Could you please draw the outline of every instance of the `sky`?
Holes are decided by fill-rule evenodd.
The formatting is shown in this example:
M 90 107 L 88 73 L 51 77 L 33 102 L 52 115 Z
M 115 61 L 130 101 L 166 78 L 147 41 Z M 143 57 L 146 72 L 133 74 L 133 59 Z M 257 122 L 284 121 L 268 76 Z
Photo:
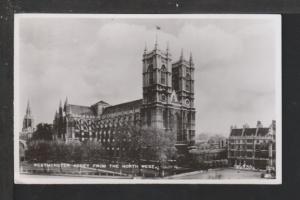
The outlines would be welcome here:
M 19 121 L 21 122 L 26 110 L 27 101 L 30 101 L 33 116 L 36 124 L 41 122 L 52 123 L 56 111 L 60 100 L 64 101 L 67 96 L 69 103 L 89 106 L 101 100 L 105 101 L 112 105 L 142 98 L 142 55 L 146 44 L 149 51 L 153 49 L 157 34 L 159 48 L 165 50 L 168 42 L 172 56 L 173 62 L 178 60 L 182 49 L 187 60 L 191 51 L 195 65 L 195 96 L 196 118 L 196 134 L 204 133 L 228 135 L 231 125 L 241 126 L 246 123 L 251 126 L 255 126 L 257 120 L 262 121 L 263 125 L 269 126 L 271 120 L 276 119 L 276 96 L 278 92 L 276 85 L 276 68 L 280 67 L 278 56 L 280 51 L 280 18 L 266 17 L 253 18 L 249 17 L 226 17 L 222 16 L 194 18 L 150 18 L 86 17 L 77 14 L 73 17 L 55 16 L 48 17 L 39 15 L 29 16 L 20 15 L 17 21 L 17 30 L 14 44 L 18 44 L 15 51 L 19 56 L 15 63 L 15 68 L 19 74 L 19 90 L 14 94 L 18 96 L 18 109 L 15 114 L 20 115 Z M 162 29 L 156 31 L 156 25 Z

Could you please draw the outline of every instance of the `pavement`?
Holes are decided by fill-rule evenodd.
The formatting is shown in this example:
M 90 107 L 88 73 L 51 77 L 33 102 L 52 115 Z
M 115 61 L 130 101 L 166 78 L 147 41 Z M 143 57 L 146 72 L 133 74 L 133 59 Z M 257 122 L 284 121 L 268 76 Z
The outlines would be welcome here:
M 166 179 L 261 179 L 261 172 L 255 171 L 245 171 L 227 168 L 222 168 L 224 169 L 213 169 L 206 171 L 201 170 L 171 176 L 167 177 L 164 178 Z

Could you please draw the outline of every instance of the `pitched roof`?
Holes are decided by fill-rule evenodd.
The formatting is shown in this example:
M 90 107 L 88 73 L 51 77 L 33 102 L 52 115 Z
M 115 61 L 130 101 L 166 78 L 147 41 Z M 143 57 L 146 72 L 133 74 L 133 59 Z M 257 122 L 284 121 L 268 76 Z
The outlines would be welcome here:
M 75 105 L 68 104 L 69 109 L 70 113 L 78 115 L 95 115 L 91 108 L 87 106 Z
M 230 136 L 241 136 L 243 131 L 243 129 L 241 129 L 235 128 L 231 130 Z
M 116 112 L 132 110 L 140 109 L 140 108 L 142 104 L 142 99 L 137 100 L 124 103 L 111 106 L 105 108 L 103 112 L 103 114 L 107 114 Z
M 257 135 L 260 136 L 266 136 L 269 132 L 269 128 L 259 128 L 258 131 Z
M 246 128 L 244 131 L 244 136 L 254 136 L 256 133 L 256 128 Z
M 242 130 L 241 128 L 239 129 L 235 128 L 231 130 L 230 136 L 242 136 L 242 133 L 244 137 L 245 136 L 255 136 L 256 134 L 256 130 L 257 132 L 257 136 L 266 136 L 269 132 L 269 128 L 258 128 L 258 131 L 257 128 L 245 128 L 243 133 L 243 128 Z
M 109 105 L 108 103 L 102 100 L 101 100 L 96 103 L 92 105 L 100 104 L 104 104 Z

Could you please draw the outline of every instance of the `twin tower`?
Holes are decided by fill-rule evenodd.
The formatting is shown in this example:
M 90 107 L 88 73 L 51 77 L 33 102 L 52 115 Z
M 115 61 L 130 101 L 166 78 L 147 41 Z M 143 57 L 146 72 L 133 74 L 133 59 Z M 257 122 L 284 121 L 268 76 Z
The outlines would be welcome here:
M 148 52 L 146 47 L 143 56 L 143 101 L 141 109 L 141 116 L 143 124 L 154 127 L 169 130 L 176 132 L 177 138 L 177 145 L 193 145 L 195 133 L 195 122 L 194 91 L 194 72 L 195 70 L 192 56 L 191 54 L 189 60 L 184 60 L 183 51 L 181 51 L 181 56 L 177 62 L 172 62 L 172 56 L 169 51 L 169 46 L 165 51 L 159 50 L 157 42 L 155 42 L 155 46 L 153 50 Z

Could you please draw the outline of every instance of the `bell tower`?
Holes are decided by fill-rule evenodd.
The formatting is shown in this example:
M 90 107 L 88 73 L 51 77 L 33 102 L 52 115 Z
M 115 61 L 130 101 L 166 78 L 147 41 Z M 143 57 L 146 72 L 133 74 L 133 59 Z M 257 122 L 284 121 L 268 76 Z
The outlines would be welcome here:
M 172 63 L 171 55 L 169 51 L 169 44 L 165 51 L 160 50 L 156 39 L 155 45 L 152 51 L 148 52 L 147 47 L 145 47 L 143 58 L 143 104 L 142 108 L 141 113 L 143 124 L 149 126 L 157 128 L 164 128 L 166 123 L 163 114 L 166 106 L 170 101 L 172 90 Z
M 183 50 L 181 50 L 181 55 L 179 61 L 175 62 L 172 66 L 172 71 L 173 75 L 172 80 L 173 89 L 176 91 L 178 98 L 182 105 L 188 107 L 193 107 L 194 105 L 194 69 L 195 71 L 193 59 L 191 53 L 190 56 L 189 61 L 188 61 L 184 59 Z
M 168 45 L 165 51 L 160 50 L 158 46 L 157 39 L 153 51 L 148 51 L 146 46 L 143 55 L 143 103 L 141 109 L 141 115 L 142 125 L 160 129 L 168 130 L 174 132 L 176 135 L 177 140 L 176 147 L 182 151 L 187 151 L 187 147 L 194 145 L 195 127 L 195 118 L 194 95 L 194 64 L 192 56 L 191 54 L 189 60 L 185 60 L 182 52 L 179 60 L 172 64 L 172 59 Z
M 195 71 L 193 59 L 191 53 L 189 60 L 184 59 L 183 50 L 181 50 L 181 54 L 179 60 L 172 65 L 172 85 L 177 95 L 178 100 L 181 106 L 180 113 L 181 124 L 180 129 L 177 135 L 177 141 L 187 141 L 191 145 L 193 145 L 195 134 L 195 118 L 194 95 L 194 71 Z

